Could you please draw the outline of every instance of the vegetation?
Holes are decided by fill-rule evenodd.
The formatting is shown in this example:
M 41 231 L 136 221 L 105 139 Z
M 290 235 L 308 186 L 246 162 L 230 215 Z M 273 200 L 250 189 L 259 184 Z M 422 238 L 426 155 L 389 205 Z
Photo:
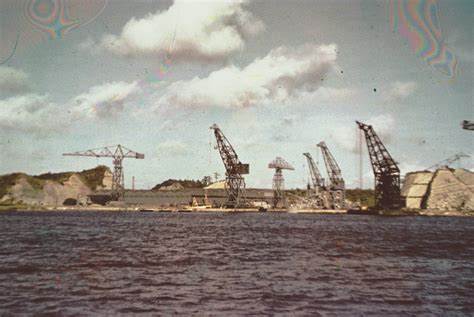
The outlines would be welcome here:
M 152 190 L 159 190 L 160 188 L 170 186 L 174 184 L 180 184 L 183 188 L 190 189 L 203 188 L 206 186 L 202 181 L 198 180 L 183 180 L 169 179 L 153 187 Z
M 360 202 L 361 206 L 373 207 L 375 205 L 374 190 L 370 189 L 347 189 L 346 192 L 346 199 L 352 202 Z
M 370 189 L 346 189 L 346 199 L 352 202 L 356 203 L 360 202 L 361 206 L 371 207 L 375 205 L 374 191 Z M 304 198 L 306 197 L 306 189 L 295 189 L 288 190 L 286 191 L 294 195 Z
M 55 173 L 47 173 L 35 176 L 31 176 L 23 173 L 14 173 L 0 176 L 0 199 L 8 193 L 9 189 L 13 186 L 22 178 L 23 178 L 35 189 L 41 190 L 47 181 L 54 181 L 63 184 L 69 179 L 72 174 L 77 174 L 87 187 L 88 186 L 91 190 L 95 190 L 99 186 L 103 186 L 103 179 L 106 171 L 109 170 L 107 166 L 100 165 L 93 169 L 84 170 L 78 173 L 71 172 Z

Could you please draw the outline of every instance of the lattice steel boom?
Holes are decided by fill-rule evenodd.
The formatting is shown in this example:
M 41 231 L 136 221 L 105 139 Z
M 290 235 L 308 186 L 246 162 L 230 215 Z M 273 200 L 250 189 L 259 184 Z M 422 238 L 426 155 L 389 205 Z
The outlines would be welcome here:
M 432 170 L 431 169 L 435 170 L 442 167 L 447 166 L 448 166 L 453 163 L 462 159 L 460 158 L 466 157 L 464 158 L 470 157 L 470 156 L 461 152 L 461 153 L 456 154 L 434 165 L 429 167 L 428 170 Z
M 225 206 L 228 208 L 235 208 L 242 205 L 245 205 L 245 181 L 242 175 L 249 174 L 249 165 L 241 163 L 236 152 L 230 143 L 217 125 L 218 124 L 214 124 L 209 128 L 214 130 L 214 134 L 216 139 L 218 149 L 226 170 L 225 188 L 227 193 L 227 200 Z
M 385 209 L 398 209 L 402 207 L 402 202 L 400 194 L 400 171 L 396 163 L 372 127 L 372 126 L 356 121 L 360 129 L 364 132 L 366 140 L 369 155 L 375 178 L 375 196 L 376 208 Z
M 329 179 L 329 184 L 328 184 L 331 202 L 331 208 L 340 209 L 345 207 L 345 183 L 340 169 L 336 161 L 329 150 L 325 142 L 321 142 L 316 146 L 320 147 L 325 163 L 326 168 Z
M 119 144 L 115 146 L 111 146 L 83 151 L 62 154 L 65 156 L 77 156 L 102 157 L 108 157 L 113 158 L 114 169 L 113 173 L 112 186 L 112 200 L 122 201 L 124 197 L 124 178 L 122 162 L 124 158 L 144 159 L 144 154 L 138 153 L 131 150 Z
M 311 204 L 315 208 L 329 208 L 327 200 L 327 190 L 325 184 L 325 180 L 322 176 L 319 170 L 310 153 L 302 153 L 307 159 L 309 169 L 312 183 L 312 186 L 308 186 L 308 198 Z

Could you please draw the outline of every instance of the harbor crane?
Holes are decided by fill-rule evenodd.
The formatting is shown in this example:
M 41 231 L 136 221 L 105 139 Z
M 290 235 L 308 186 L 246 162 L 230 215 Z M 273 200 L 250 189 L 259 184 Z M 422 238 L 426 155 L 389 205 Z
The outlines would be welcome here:
M 340 169 L 336 161 L 329 150 L 325 142 L 321 142 L 316 145 L 320 148 L 324 159 L 327 172 L 329 179 L 329 184 L 330 208 L 336 209 L 340 209 L 345 207 L 345 183 Z
M 457 161 L 461 161 L 461 158 L 465 158 L 470 157 L 470 156 L 461 152 L 459 153 L 454 155 L 432 166 L 431 166 L 426 170 L 435 170 L 445 166 L 448 166 L 453 163 Z
M 283 195 L 284 185 L 284 179 L 282 171 L 283 169 L 290 170 L 294 170 L 293 166 L 280 157 L 276 157 L 274 160 L 269 163 L 268 168 L 275 169 L 275 173 L 273 179 L 273 188 L 274 192 L 273 205 L 274 208 L 282 207 L 286 207 L 286 201 Z
M 308 199 L 313 203 L 315 208 L 329 208 L 327 197 L 327 191 L 325 185 L 325 179 L 322 177 L 320 172 L 310 153 L 303 153 L 307 160 L 310 174 L 311 178 L 311 185 L 308 185 Z
M 242 175 L 249 174 L 249 164 L 245 164 L 241 163 L 236 152 L 230 143 L 217 125 L 218 124 L 214 124 L 209 128 L 215 131 L 214 132 L 218 149 L 226 171 L 225 176 L 225 187 L 227 195 L 227 200 L 225 204 L 225 208 L 234 208 L 245 205 L 245 181 Z
M 92 149 L 89 150 L 62 154 L 65 156 L 74 156 L 103 157 L 108 157 L 113 158 L 113 162 L 114 168 L 112 180 L 112 190 L 111 199 L 114 201 L 123 201 L 124 197 L 124 178 L 122 162 L 124 158 L 144 159 L 144 154 L 138 153 L 131 150 L 119 144 L 115 146 L 107 146 L 102 148 Z
M 400 171 L 398 166 L 376 133 L 372 126 L 356 121 L 359 127 L 364 133 L 366 140 L 369 155 L 375 179 L 375 207 L 378 209 L 385 209 L 392 210 L 402 208 L 402 202 L 400 192 Z

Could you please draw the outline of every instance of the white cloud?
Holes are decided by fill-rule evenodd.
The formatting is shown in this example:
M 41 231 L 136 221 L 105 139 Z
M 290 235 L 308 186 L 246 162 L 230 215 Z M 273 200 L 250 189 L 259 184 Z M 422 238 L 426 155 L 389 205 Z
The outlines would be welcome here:
M 184 142 L 178 141 L 168 141 L 161 143 L 157 146 L 159 156 L 166 152 L 166 156 L 177 156 L 184 155 L 188 153 L 188 147 Z
M 0 92 L 11 94 L 15 94 L 22 93 L 29 90 L 28 80 L 29 76 L 23 71 L 19 69 L 4 66 L 0 66 Z
M 397 81 L 393 83 L 392 83 L 388 91 L 383 97 L 385 101 L 390 102 L 400 102 L 404 100 L 410 96 L 416 91 L 417 85 L 415 82 L 411 81 L 401 82 L 402 81 Z
M 235 66 L 229 66 L 213 72 L 204 78 L 196 77 L 190 80 L 176 82 L 167 87 L 164 93 L 158 101 L 157 106 L 170 105 L 180 107 L 219 107 L 230 108 L 235 107 L 239 108 L 286 101 L 289 97 L 296 96 L 303 92 L 314 92 L 322 85 L 320 79 L 333 69 L 336 65 L 336 51 L 337 47 L 335 44 L 325 45 L 306 44 L 296 48 L 281 47 L 271 50 L 267 56 L 257 59 L 242 69 Z
M 121 82 L 116 82 L 108 83 L 92 87 L 87 93 L 80 94 L 71 101 L 72 105 L 71 109 L 74 117 L 78 118 L 85 117 L 92 117 L 105 118 L 110 117 L 124 110 L 124 104 L 127 98 L 140 90 L 137 81 L 131 83 Z
M 344 149 L 353 153 L 359 153 L 359 134 L 361 131 L 357 126 L 355 122 L 349 122 L 340 122 L 339 125 L 332 128 L 331 138 Z M 378 136 L 385 145 L 390 144 L 393 140 L 395 129 L 395 121 L 392 115 L 384 114 L 382 115 L 374 116 L 365 120 L 360 120 L 361 122 L 372 126 Z M 364 152 L 367 146 L 364 134 L 362 134 L 362 145 Z
M 0 100 L 0 129 L 8 131 L 19 131 L 34 134 L 38 136 L 42 136 L 49 133 L 59 132 L 65 125 L 62 109 L 56 104 L 49 101 L 48 95 L 27 94 L 29 95 L 17 96 Z
M 264 24 L 243 7 L 249 1 L 245 0 L 233 1 L 229 0 L 211 1 L 175 0 L 173 5 L 165 11 L 159 11 L 154 14 L 150 14 L 143 18 L 133 18 L 127 22 L 118 36 L 109 34 L 105 35 L 102 40 L 101 45 L 108 50 L 119 55 L 135 56 L 165 53 L 172 49 L 173 59 L 204 60 L 221 59 L 228 56 L 242 47 L 246 38 L 256 35 L 264 29 Z M 85 44 L 90 47 L 90 42 Z
M 101 119 L 110 117 L 119 112 L 123 111 L 125 101 L 133 94 L 139 90 L 138 83 L 114 82 L 92 87 L 87 93 L 81 94 L 71 100 L 67 103 L 61 105 L 50 100 L 48 95 L 29 94 L 7 98 L 0 100 L 0 129 L 7 131 L 16 131 L 43 137 L 49 135 L 58 133 L 68 129 L 75 122 L 85 118 L 97 118 Z

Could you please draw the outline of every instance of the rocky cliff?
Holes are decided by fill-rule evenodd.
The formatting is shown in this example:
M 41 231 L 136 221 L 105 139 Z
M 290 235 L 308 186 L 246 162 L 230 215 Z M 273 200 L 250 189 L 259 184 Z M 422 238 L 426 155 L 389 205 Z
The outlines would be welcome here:
M 415 172 L 407 174 L 402 188 L 402 194 L 406 199 L 406 208 L 415 209 L 442 210 L 443 211 L 451 210 L 464 211 L 474 211 L 474 173 L 468 170 L 462 169 L 451 169 L 446 167 L 439 169 L 434 172 L 426 171 Z
M 31 176 L 23 173 L 17 173 L 0 176 L 0 202 L 3 204 L 18 204 L 35 205 L 54 206 L 66 204 L 74 204 L 77 202 L 84 204 L 87 202 L 87 195 L 94 190 L 111 188 L 112 175 L 109 169 L 105 166 L 99 166 L 95 168 L 76 173 L 75 172 L 55 173 L 48 173 L 35 176 Z

